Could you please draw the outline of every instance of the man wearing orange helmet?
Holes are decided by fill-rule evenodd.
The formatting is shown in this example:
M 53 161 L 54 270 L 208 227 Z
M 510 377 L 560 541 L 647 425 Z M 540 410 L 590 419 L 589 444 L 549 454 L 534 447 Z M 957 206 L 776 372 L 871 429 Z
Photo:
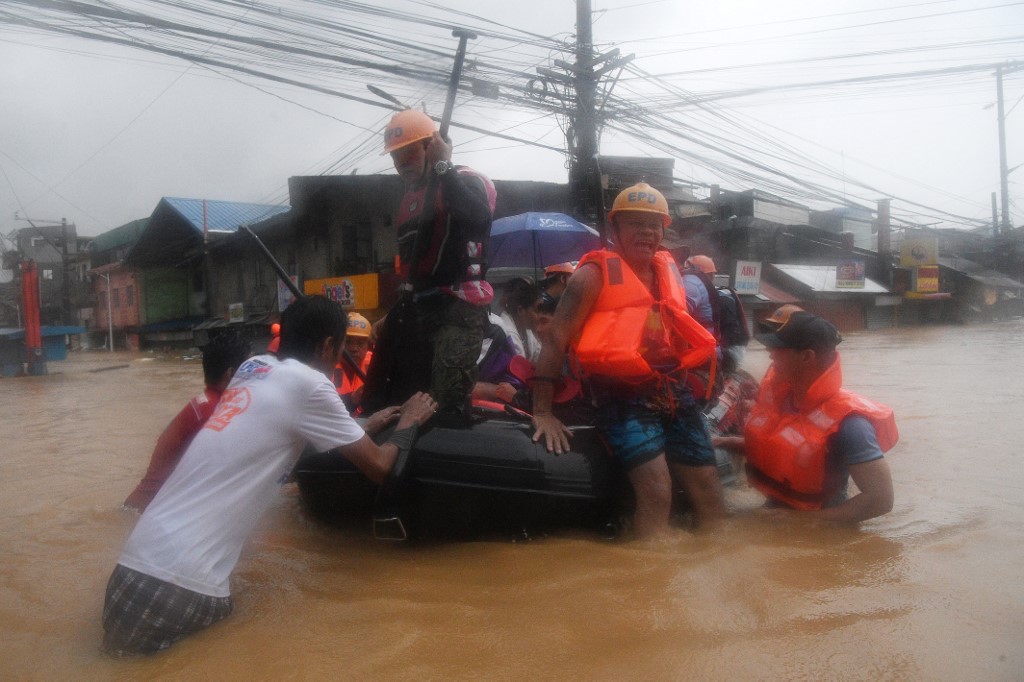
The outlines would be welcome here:
M 370 347 L 371 324 L 362 314 L 351 312 L 347 316 L 347 333 L 345 339 L 345 349 L 349 356 L 336 364 L 333 381 L 349 412 L 358 416 L 362 412 L 361 404 L 364 382 L 355 368 L 357 366 L 364 376 L 368 370 L 373 354 Z M 355 363 L 355 367 L 350 363 L 348 358 Z
M 727 287 L 718 288 L 713 280 L 717 272 L 717 266 L 710 256 L 700 254 L 689 257 L 684 265 L 684 281 L 687 292 L 687 300 L 690 311 L 714 334 L 720 345 L 721 374 L 735 371 L 739 367 L 750 339 L 744 310 L 736 292 Z
M 569 450 L 570 431 L 551 413 L 553 386 L 561 372 L 565 350 L 570 345 L 598 406 L 598 425 L 610 449 L 626 470 L 637 500 L 632 524 L 635 536 L 645 537 L 665 531 L 669 525 L 674 479 L 684 488 L 699 524 L 726 513 L 713 450 L 702 416 L 684 380 L 689 369 L 706 364 L 715 354 L 715 338 L 687 313 L 684 284 L 676 263 L 660 245 L 671 219 L 664 195 L 643 182 L 620 192 L 609 215 L 614 249 L 589 252 L 581 260 L 559 302 L 532 379 L 534 440 L 559 453 Z
M 496 196 L 494 186 L 488 178 L 466 167 L 451 165 L 451 142 L 442 139 L 433 122 L 425 113 L 409 109 L 394 114 L 385 131 L 385 152 L 389 153 L 406 189 L 397 215 L 398 271 L 405 278 L 404 292 L 399 302 L 376 328 L 375 354 L 369 370 L 363 398 L 364 409 L 371 411 L 401 402 L 417 391 L 429 391 L 440 405 L 438 423 L 452 425 L 468 424 L 470 416 L 470 395 L 476 379 L 476 364 L 487 323 L 487 306 L 493 299 L 493 291 L 485 279 L 486 251 Z M 434 196 L 426 196 L 429 187 L 437 187 Z
M 565 290 L 569 278 L 575 270 L 579 261 L 568 261 L 547 266 L 544 270 L 544 278 L 540 284 L 544 294 L 554 301 L 557 301 Z
M 683 276 L 689 313 L 714 334 L 718 314 L 714 291 L 713 278 L 716 268 L 713 262 L 708 256 L 696 255 L 688 258 L 683 265 Z

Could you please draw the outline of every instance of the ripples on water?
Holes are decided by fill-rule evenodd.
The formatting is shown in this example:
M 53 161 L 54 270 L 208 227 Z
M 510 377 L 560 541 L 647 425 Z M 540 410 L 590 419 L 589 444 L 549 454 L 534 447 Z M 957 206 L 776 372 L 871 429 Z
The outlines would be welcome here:
M 1024 359 L 1024 324 L 1017 321 L 974 327 L 931 327 L 849 335 L 842 346 L 847 386 L 895 407 L 902 437 L 890 461 L 898 494 L 895 511 L 858 529 L 823 529 L 756 516 L 760 498 L 750 490 L 729 490 L 729 503 L 741 513 L 713 535 L 678 534 L 652 543 L 611 543 L 589 536 L 401 547 L 377 543 L 358 530 L 327 528 L 303 516 L 295 490 L 286 488 L 245 551 L 232 582 L 237 608 L 232 618 L 150 659 L 117 663 L 97 654 L 104 584 L 135 518 L 117 508 L 145 470 L 148 454 L 161 428 L 201 386 L 200 363 L 140 355 L 81 354 L 52 365 L 50 377 L 0 380 L 3 420 L 0 424 L 0 532 L 4 541 L 0 564 L 0 677 L 9 678 L 413 678 L 879 679 L 1019 679 L 1024 676 L 1024 591 L 1021 587 L 1024 475 L 1017 444 L 1024 440 L 1019 371 Z M 764 349 L 751 347 L 746 365 L 757 374 L 768 365 Z M 89 371 L 118 364 L 130 366 L 105 372 Z

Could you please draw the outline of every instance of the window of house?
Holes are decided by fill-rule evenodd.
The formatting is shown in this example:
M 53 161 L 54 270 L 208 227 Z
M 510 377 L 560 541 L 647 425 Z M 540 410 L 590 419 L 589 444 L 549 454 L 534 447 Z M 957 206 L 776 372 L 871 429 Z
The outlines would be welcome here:
M 341 236 L 343 256 L 342 260 L 344 272 L 339 274 L 354 274 L 366 272 L 372 267 L 372 230 L 369 222 L 362 222 L 353 224 L 343 225 L 341 232 Z
M 134 306 L 134 286 L 126 286 L 125 292 L 126 306 Z
M 112 292 L 112 304 L 114 308 L 120 308 L 120 292 L 118 288 L 114 288 Z

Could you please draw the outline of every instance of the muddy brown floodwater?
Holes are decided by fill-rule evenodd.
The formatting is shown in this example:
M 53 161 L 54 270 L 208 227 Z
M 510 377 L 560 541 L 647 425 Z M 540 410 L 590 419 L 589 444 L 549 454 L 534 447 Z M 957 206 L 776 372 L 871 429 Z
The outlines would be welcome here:
M 129 661 L 109 660 L 98 652 L 104 585 L 136 517 L 118 508 L 145 469 L 156 435 L 201 384 L 199 362 L 137 354 L 79 354 L 51 366 L 49 377 L 0 380 L 0 679 L 309 679 L 838 679 L 1007 680 L 1024 678 L 1024 412 L 1024 321 L 968 327 L 930 327 L 848 335 L 842 347 L 847 385 L 895 408 L 903 439 L 889 457 L 898 498 L 893 513 L 855 529 L 822 529 L 745 515 L 760 503 L 757 494 L 740 488 L 727 491 L 737 515 L 713 536 L 695 536 L 683 531 L 651 543 L 608 542 L 592 536 L 551 537 L 520 543 L 484 542 L 419 546 L 379 544 L 362 533 L 321 526 L 303 514 L 295 488 L 286 486 L 244 552 L 233 579 L 235 613 L 229 619 L 155 657 Z M 765 351 L 752 346 L 745 364 L 758 376 L 768 364 Z

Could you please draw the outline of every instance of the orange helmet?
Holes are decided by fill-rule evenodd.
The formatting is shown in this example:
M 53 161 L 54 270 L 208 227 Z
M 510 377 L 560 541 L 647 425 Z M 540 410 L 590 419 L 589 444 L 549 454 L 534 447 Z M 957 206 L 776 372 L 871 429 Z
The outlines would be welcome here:
M 672 218 L 669 212 L 667 200 L 661 192 L 645 183 L 641 182 L 625 189 L 619 193 L 608 216 L 609 220 L 613 221 L 616 214 L 625 211 L 635 211 L 656 213 L 662 216 L 662 227 L 667 227 L 672 223 Z
M 270 329 L 272 338 L 268 344 L 267 349 L 267 353 L 278 353 L 280 342 L 280 323 L 273 323 Z
M 717 273 L 717 269 L 713 260 L 709 257 L 705 255 L 696 255 L 688 257 L 687 261 L 688 265 L 692 268 L 700 271 L 705 274 L 713 274 Z
M 547 278 L 559 274 L 573 274 L 579 261 L 566 261 L 566 262 L 549 265 L 544 270 L 544 277 Z
M 353 337 L 363 337 L 368 338 L 370 335 L 371 326 L 367 318 L 357 313 L 348 313 L 347 330 L 347 335 Z
M 794 304 L 785 304 L 776 309 L 764 322 L 771 327 L 776 329 L 785 324 L 793 313 L 798 312 L 803 312 L 802 308 Z
M 389 122 L 384 132 L 384 139 L 385 153 L 390 153 L 414 143 L 431 138 L 436 130 L 434 122 L 426 113 L 412 109 L 406 109 L 395 114 Z

